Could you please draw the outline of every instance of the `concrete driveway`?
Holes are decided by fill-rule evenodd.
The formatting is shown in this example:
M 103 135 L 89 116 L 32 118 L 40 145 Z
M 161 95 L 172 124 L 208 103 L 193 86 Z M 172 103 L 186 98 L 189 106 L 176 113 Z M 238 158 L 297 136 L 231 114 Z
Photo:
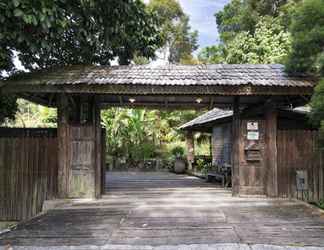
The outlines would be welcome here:
M 281 200 L 273 200 L 262 198 L 235 198 L 231 196 L 230 190 L 225 190 L 195 177 L 165 173 L 115 173 L 107 173 L 107 193 L 101 200 L 93 201 L 76 201 L 72 204 L 50 211 L 25 223 L 20 224 L 15 230 L 0 236 L 0 245 L 15 249 L 117 249 L 129 250 L 136 249 L 241 249 L 303 249 L 308 246 L 314 246 L 309 249 L 324 249 L 324 223 L 324 214 L 300 202 Z

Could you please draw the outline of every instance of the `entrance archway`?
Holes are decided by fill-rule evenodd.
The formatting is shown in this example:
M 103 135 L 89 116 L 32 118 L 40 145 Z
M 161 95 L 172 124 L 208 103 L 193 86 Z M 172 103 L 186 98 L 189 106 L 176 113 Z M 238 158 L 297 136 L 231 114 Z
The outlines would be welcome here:
M 232 152 L 232 175 L 233 195 L 241 193 L 240 183 L 240 175 L 247 166 L 240 164 L 240 155 L 242 143 L 240 114 L 242 109 L 251 109 L 256 106 L 264 106 L 264 130 L 266 153 L 263 158 L 268 173 L 262 184 L 267 195 L 276 196 L 278 192 L 277 183 L 277 170 L 276 161 L 277 157 L 276 140 L 276 117 L 275 107 L 300 105 L 306 103 L 313 91 L 314 82 L 310 79 L 304 77 L 287 75 L 282 65 L 216 65 L 182 66 L 171 65 L 166 67 L 134 66 L 112 67 L 90 66 L 73 66 L 30 73 L 14 76 L 0 83 L 2 94 L 16 94 L 26 99 L 42 104 L 58 107 L 59 172 L 59 194 L 60 198 L 91 197 L 100 197 L 102 186 L 102 153 L 100 119 L 100 108 L 111 106 L 122 106 L 168 108 L 200 108 L 225 107 L 233 109 L 232 135 L 233 139 Z M 137 102 L 130 102 L 131 98 Z

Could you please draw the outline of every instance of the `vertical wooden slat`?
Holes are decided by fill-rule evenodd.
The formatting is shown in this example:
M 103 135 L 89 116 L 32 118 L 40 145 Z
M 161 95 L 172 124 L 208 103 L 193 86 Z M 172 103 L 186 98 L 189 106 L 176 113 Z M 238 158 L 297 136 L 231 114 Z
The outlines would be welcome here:
M 4 139 L 2 138 L 0 138 L 0 218 L 4 217 L 5 198 L 4 196 L 5 192 L 4 180 L 5 176 L 4 167 Z
M 265 141 L 266 139 L 266 170 L 267 168 L 266 175 L 266 192 L 268 196 L 273 197 L 278 197 L 278 184 L 277 151 L 277 112 L 273 106 L 266 108 L 265 118 L 266 126 Z
M 318 151 L 319 163 L 319 197 L 320 199 L 324 199 L 324 176 L 323 159 L 323 154 L 321 150 Z

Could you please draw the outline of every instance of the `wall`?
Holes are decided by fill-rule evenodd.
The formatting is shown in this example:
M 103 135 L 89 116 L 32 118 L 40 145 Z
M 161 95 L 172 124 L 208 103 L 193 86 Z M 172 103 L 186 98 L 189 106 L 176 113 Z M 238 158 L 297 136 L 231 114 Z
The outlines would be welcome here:
M 231 123 L 228 123 L 224 124 L 220 124 L 213 127 L 212 138 L 212 155 L 213 159 L 212 160 L 213 164 L 223 164 L 225 163 L 230 164 L 231 162 L 231 146 L 232 148 L 231 141 Z
M 0 220 L 5 221 L 18 221 L 30 218 L 41 211 L 44 200 L 56 198 L 57 192 L 57 176 L 58 166 L 57 162 L 58 150 L 57 144 L 56 129 L 16 129 L 0 128 L 0 216 Z

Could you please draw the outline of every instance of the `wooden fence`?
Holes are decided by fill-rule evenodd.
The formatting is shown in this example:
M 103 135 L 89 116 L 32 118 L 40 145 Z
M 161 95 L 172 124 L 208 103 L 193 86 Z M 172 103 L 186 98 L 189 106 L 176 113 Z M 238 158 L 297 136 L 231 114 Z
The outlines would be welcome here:
M 58 147 L 56 133 L 56 129 L 16 129 L 0 128 L 0 220 L 7 221 L 17 221 L 29 218 L 41 212 L 43 203 L 45 199 L 52 199 L 56 197 L 57 191 L 57 173 L 58 169 L 57 158 L 57 153 Z
M 311 130 L 278 130 L 277 140 L 278 160 L 278 186 L 279 196 L 285 198 L 297 198 L 296 185 L 296 170 L 306 170 L 308 178 L 308 193 L 310 201 L 319 201 L 320 199 L 324 199 L 324 184 L 323 151 L 318 150 L 318 132 Z

